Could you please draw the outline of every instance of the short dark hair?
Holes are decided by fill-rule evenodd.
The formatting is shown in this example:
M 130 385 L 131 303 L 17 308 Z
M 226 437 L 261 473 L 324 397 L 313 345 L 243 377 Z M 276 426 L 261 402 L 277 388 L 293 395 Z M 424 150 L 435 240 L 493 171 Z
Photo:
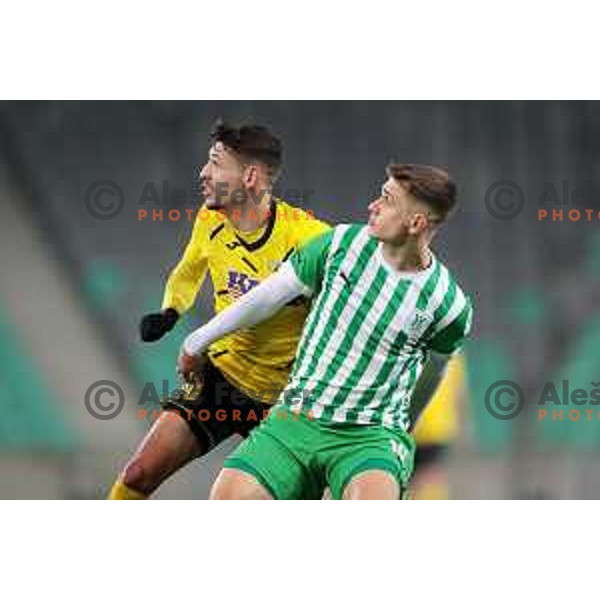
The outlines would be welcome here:
M 266 127 L 253 124 L 246 124 L 236 127 L 218 118 L 210 134 L 211 144 L 219 142 L 239 155 L 242 160 L 259 162 L 267 167 L 271 179 L 277 178 L 282 162 L 282 142 Z
M 395 180 L 410 194 L 427 205 L 441 221 L 445 220 L 456 204 L 457 187 L 446 170 L 428 165 L 408 164 L 391 164 L 386 168 L 387 175 Z

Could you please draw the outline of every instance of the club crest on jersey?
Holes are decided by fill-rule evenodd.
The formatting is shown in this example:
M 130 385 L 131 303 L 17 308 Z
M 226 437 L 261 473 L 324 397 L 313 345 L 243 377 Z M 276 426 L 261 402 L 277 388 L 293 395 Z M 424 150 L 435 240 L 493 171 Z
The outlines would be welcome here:
M 252 289 L 261 283 L 257 280 L 250 278 L 247 274 L 238 272 L 230 269 L 228 272 L 229 277 L 227 286 L 230 296 L 237 298 L 247 293 Z
M 409 326 L 408 333 L 408 337 L 407 342 L 410 344 L 416 344 L 425 332 L 429 324 L 429 320 L 428 316 L 423 312 L 415 309 L 415 313 L 412 321 Z

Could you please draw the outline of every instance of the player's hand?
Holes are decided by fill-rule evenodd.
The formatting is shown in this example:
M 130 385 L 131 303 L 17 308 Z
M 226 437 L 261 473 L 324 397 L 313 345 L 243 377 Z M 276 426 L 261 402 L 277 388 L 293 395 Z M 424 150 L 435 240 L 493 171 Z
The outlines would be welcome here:
M 179 356 L 177 370 L 184 380 L 190 383 L 196 383 L 201 380 L 207 358 L 205 354 L 199 355 L 189 355 L 182 350 Z
M 160 339 L 174 327 L 179 317 L 178 313 L 175 309 L 169 308 L 161 312 L 145 315 L 142 319 L 140 325 L 140 333 L 141 337 L 144 342 L 152 342 Z

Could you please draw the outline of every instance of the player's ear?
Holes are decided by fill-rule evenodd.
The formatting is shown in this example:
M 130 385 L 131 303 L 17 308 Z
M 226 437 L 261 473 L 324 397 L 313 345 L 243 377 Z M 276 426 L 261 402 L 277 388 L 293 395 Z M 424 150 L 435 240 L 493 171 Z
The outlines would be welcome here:
M 256 165 L 249 165 L 245 167 L 244 172 L 242 178 L 243 183 L 246 188 L 251 188 L 256 186 L 259 177 L 258 168 Z
M 418 234 L 427 229 L 429 223 L 426 215 L 422 213 L 414 213 L 411 217 L 409 228 L 409 233 L 414 235 Z

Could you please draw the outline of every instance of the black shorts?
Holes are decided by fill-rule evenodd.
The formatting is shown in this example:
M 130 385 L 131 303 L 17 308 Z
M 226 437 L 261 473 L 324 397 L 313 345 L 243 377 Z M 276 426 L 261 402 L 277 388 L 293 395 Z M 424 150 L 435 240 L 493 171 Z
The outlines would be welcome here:
M 188 424 L 200 443 L 204 452 L 209 451 L 234 434 L 238 434 L 244 437 L 266 417 L 272 405 L 253 400 L 228 382 L 220 370 L 207 359 L 202 378 L 203 384 L 198 393 L 187 396 L 184 390 L 177 390 L 161 402 L 161 409 L 171 411 L 177 411 Z

